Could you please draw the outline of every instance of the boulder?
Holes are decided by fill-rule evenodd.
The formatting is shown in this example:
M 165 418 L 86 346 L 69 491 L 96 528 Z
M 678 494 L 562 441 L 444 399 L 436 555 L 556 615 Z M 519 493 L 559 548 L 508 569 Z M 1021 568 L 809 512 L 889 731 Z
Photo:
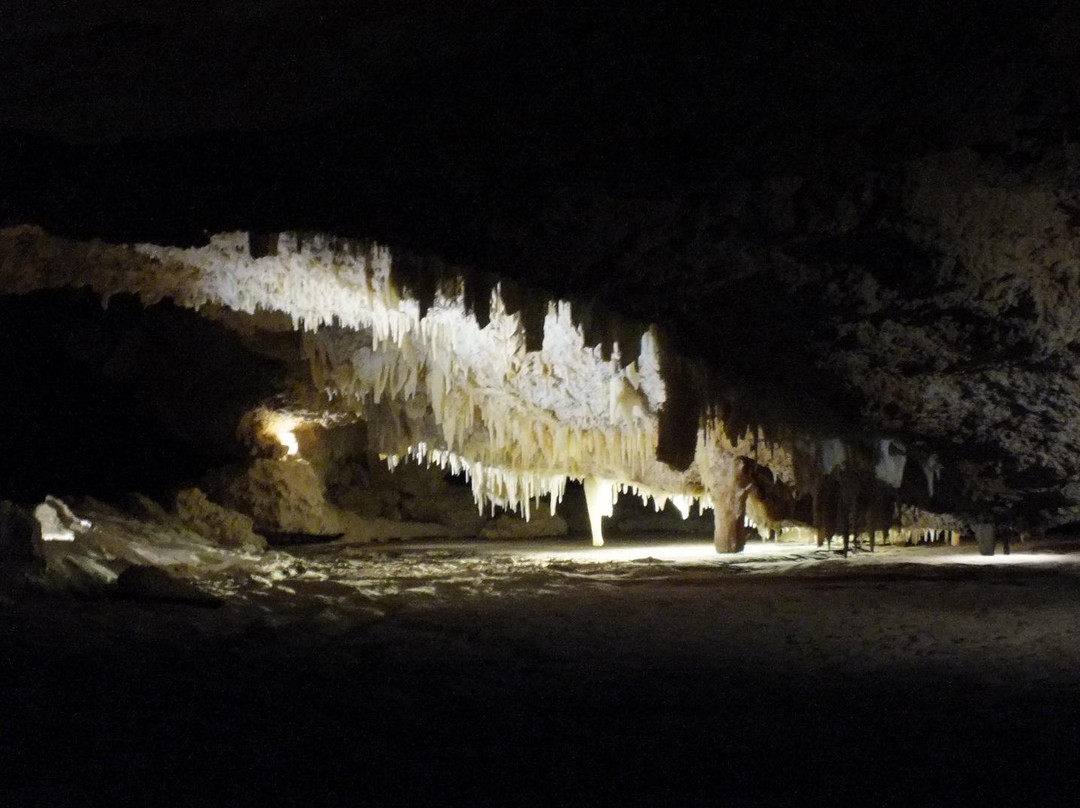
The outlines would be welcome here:
M 36 506 L 33 514 L 40 527 L 40 534 L 43 541 L 75 541 L 75 532 L 64 521 L 62 511 L 50 502 L 44 502 Z
M 218 484 L 220 499 L 222 505 L 251 517 L 256 531 L 291 532 L 317 534 L 342 532 L 340 514 L 326 499 L 322 483 L 312 466 L 301 460 L 276 460 L 259 458 L 243 469 L 233 469 L 222 474 Z
M 51 591 L 84 598 L 96 599 L 107 596 L 118 578 L 113 568 L 113 564 L 97 557 L 79 552 L 62 552 L 49 558 L 45 582 L 46 588 Z
M 177 515 L 185 527 L 225 547 L 246 551 L 261 552 L 267 549 L 267 540 L 254 532 L 252 519 L 242 514 L 211 502 L 199 488 L 191 488 L 180 491 L 176 496 L 175 502 Z
M 52 507 L 63 526 L 77 533 L 86 531 L 92 527 L 92 523 L 88 520 L 80 518 L 72 510 L 63 500 L 51 495 L 45 495 L 44 504 Z

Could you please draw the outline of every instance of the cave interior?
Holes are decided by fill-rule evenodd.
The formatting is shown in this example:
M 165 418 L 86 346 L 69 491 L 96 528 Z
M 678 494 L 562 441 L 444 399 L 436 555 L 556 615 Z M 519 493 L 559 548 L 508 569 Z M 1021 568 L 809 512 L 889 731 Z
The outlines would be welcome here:
M 734 804 L 802 804 L 825 794 L 876 803 L 1021 798 L 1037 783 L 1053 805 L 1074 794 L 1080 655 L 1074 636 L 1080 563 L 1080 13 L 1059 0 L 936 3 L 730 2 L 707 10 L 577 4 L 247 2 L 179 9 L 161 0 L 94 6 L 0 3 L 0 670 L 8 682 L 0 702 L 14 729 L 0 743 L 0 784 L 19 799 L 57 805 L 155 791 L 168 770 L 174 804 L 255 804 L 267 793 L 332 803 L 349 794 L 372 804 L 694 801 L 727 794 Z

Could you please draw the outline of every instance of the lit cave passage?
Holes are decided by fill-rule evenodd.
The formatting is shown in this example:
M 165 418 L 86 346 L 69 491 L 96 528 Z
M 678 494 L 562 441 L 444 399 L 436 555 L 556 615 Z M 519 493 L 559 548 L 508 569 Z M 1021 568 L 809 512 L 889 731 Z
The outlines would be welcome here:
M 749 538 L 873 549 L 876 542 L 958 544 L 968 526 L 954 517 L 899 506 L 904 486 L 931 495 L 938 470 L 935 456 L 908 459 L 902 445 L 889 438 L 837 436 L 820 425 L 795 432 L 764 402 L 734 408 L 724 381 L 671 348 L 661 332 L 599 309 L 551 299 L 542 293 L 373 245 L 308 234 L 219 234 L 204 247 L 186 249 L 71 242 L 27 226 L 0 233 L 9 379 L 14 379 L 6 421 L 29 426 L 6 437 L 7 491 L 27 502 L 57 492 L 111 499 L 153 496 L 197 535 L 248 550 L 274 543 L 332 541 L 355 543 L 426 537 L 545 538 L 587 528 L 594 546 L 604 545 L 604 523 L 624 496 L 619 521 L 632 529 L 703 533 L 703 516 L 711 511 L 713 544 L 719 553 L 739 552 Z M 39 507 L 40 532 L 69 517 L 46 502 Z
M 247 234 L 222 235 L 196 250 L 78 243 L 23 226 L 0 236 L 3 422 L 22 426 L 3 431 L 3 629 L 0 633 L 7 792 L 61 805 L 72 796 L 158 793 L 178 804 L 259 802 L 264 794 L 350 796 L 376 804 L 485 797 L 512 804 L 583 798 L 698 799 L 721 786 L 744 799 L 836 790 L 835 760 L 862 761 L 839 785 L 852 796 L 874 793 L 882 754 L 910 759 L 930 747 L 936 767 L 911 766 L 903 794 L 966 792 L 982 773 L 972 753 L 1037 770 L 1046 744 L 1066 744 L 1075 717 L 1075 555 L 1024 551 L 980 564 L 976 546 L 948 547 L 971 523 L 902 504 L 905 495 L 928 496 L 936 477 L 932 458 L 908 458 L 896 441 L 786 430 L 769 416 L 739 430 L 725 423 L 724 386 L 687 359 L 667 353 L 660 332 L 605 320 L 576 321 L 571 307 L 521 293 L 509 314 L 506 289 L 493 284 L 480 296 L 448 268 L 425 300 L 411 294 L 412 275 L 394 270 L 395 255 L 372 246 L 282 234 L 271 252 L 255 258 Z M 778 766 L 777 737 L 809 739 L 790 765 Z M 738 744 L 720 763 L 714 754 L 718 730 Z M 1037 681 L 1056 689 L 1049 701 L 1026 692 Z M 51 759 L 48 778 L 33 761 Z
M 61 805 L 72 796 L 159 793 L 179 804 L 350 796 L 375 805 L 486 798 L 510 805 L 591 799 L 699 800 L 721 786 L 740 800 L 787 801 L 794 792 L 876 794 L 882 753 L 908 760 L 931 746 L 936 767 L 911 766 L 896 778 L 902 794 L 966 795 L 988 759 L 1039 769 L 1043 746 L 1067 743 L 1076 717 L 1075 588 L 1080 569 L 1067 545 L 1031 541 L 997 558 L 990 526 L 915 506 L 932 499 L 940 465 L 888 438 L 831 431 L 832 421 L 784 423 L 783 413 L 673 351 L 661 331 L 515 287 L 373 245 L 308 234 L 222 234 L 196 249 L 77 242 L 25 225 L 0 232 L 4 395 L 3 468 L 2 664 L 9 792 Z M 62 759 L 63 776 L 42 779 L 34 759 Z M 717 762 L 716 733 L 729 733 L 735 746 Z M 781 760 L 789 737 L 806 740 L 792 762 Z M 861 762 L 836 785 L 835 760 Z M 1028 688 L 1054 687 L 1049 701 Z

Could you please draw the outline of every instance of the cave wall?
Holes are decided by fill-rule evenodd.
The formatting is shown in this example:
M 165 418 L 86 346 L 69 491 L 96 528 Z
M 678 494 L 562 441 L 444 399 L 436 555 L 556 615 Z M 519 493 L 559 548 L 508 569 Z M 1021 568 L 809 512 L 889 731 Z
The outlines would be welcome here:
M 0 401 L 0 457 L 0 489 L 6 499 L 37 501 L 49 493 L 112 497 L 135 491 L 157 494 L 198 479 L 208 469 L 248 454 L 237 437 L 236 428 L 244 412 L 282 389 L 284 375 L 280 363 L 246 349 L 232 333 L 191 312 L 164 302 L 145 309 L 135 298 L 118 296 L 104 309 L 99 299 L 85 292 L 51 291 L 30 294 L 0 296 L 0 374 L 5 382 Z
M 126 241 L 201 243 L 212 233 L 239 226 L 266 233 L 305 228 L 376 239 L 533 284 L 669 328 L 683 349 L 749 385 L 794 423 L 831 417 L 852 431 L 884 432 L 942 469 L 934 492 L 906 489 L 918 503 L 1018 521 L 1055 522 L 1077 518 L 1076 298 L 1079 14 L 1069 3 L 1036 2 L 898 4 L 857 10 L 843 3 L 733 3 L 702 13 L 663 13 L 636 2 L 613 10 L 598 4 L 470 4 L 454 11 L 411 2 L 335 12 L 320 3 L 239 4 L 177 16 L 165 3 L 80 10 L 58 2 L 17 10 L 5 24 L 0 102 L 0 222 L 36 222 L 61 233 Z

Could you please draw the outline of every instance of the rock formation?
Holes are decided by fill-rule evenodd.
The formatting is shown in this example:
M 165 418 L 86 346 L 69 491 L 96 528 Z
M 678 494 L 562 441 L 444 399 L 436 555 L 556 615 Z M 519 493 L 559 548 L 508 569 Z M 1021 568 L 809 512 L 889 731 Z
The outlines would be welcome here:
M 1023 531 L 1080 520 L 1080 378 L 1077 374 L 1080 178 L 1076 11 L 1064 3 L 956 3 L 874 13 L 818 2 L 793 13 L 779 4 L 729 4 L 710 15 L 663 15 L 645 8 L 554 10 L 540 3 L 459 16 L 411 7 L 345 15 L 335 29 L 294 19 L 286 46 L 273 32 L 287 20 L 284 6 L 242 28 L 251 53 L 290 54 L 287 78 L 259 55 L 244 90 L 209 78 L 231 63 L 235 30 L 211 12 L 184 21 L 191 38 L 121 8 L 51 19 L 26 14 L 11 21 L 0 58 L 13 78 L 0 89 L 0 290 L 9 309 L 72 315 L 71 380 L 41 378 L 36 396 L 66 401 L 66 390 L 108 379 L 112 391 L 151 378 L 158 341 L 189 371 L 193 400 L 216 404 L 212 416 L 166 401 L 165 386 L 136 394 L 135 414 L 171 439 L 180 472 L 154 479 L 159 488 L 191 486 L 225 464 L 311 462 L 320 516 L 295 523 L 324 530 L 342 515 L 394 522 L 404 503 L 333 474 L 315 435 L 364 425 L 364 474 L 410 460 L 468 476 L 478 510 L 558 508 L 568 479 L 585 481 L 596 541 L 616 492 L 633 492 L 660 508 L 714 507 L 717 548 L 737 549 L 749 522 L 764 536 L 812 530 L 821 541 L 907 529 L 901 505 L 938 520 L 919 529 L 964 532 L 982 523 Z M 133 299 L 157 313 L 125 343 L 70 301 L 78 288 L 141 324 Z M 476 533 L 454 493 L 437 509 L 408 506 L 429 525 Z M 140 89 L 125 31 L 158 54 L 155 92 Z M 215 402 L 194 370 L 240 379 L 255 363 L 245 386 Z M 111 452 L 75 429 L 58 444 L 78 443 L 87 468 Z M 29 456 L 50 432 L 5 439 L 16 457 Z M 197 333 L 216 361 L 183 355 L 184 332 Z M 37 500 L 61 474 L 41 473 L 24 492 Z M 46 359 L 33 338 L 19 346 L 25 367 Z M 340 64 L 349 80 L 326 84 L 319 65 Z M 192 63 L 177 41 L 200 41 L 206 58 Z M 71 463 L 67 478 L 78 489 L 95 476 Z M 90 80 L 98 68 L 113 78 L 110 94 Z M 131 436 L 126 457 L 154 454 Z M 112 398 L 87 420 L 107 424 Z M 187 89 L 198 75 L 206 79 L 202 98 Z M 234 22 L 255 14 L 239 3 Z M 50 42 L 45 60 L 28 54 Z

